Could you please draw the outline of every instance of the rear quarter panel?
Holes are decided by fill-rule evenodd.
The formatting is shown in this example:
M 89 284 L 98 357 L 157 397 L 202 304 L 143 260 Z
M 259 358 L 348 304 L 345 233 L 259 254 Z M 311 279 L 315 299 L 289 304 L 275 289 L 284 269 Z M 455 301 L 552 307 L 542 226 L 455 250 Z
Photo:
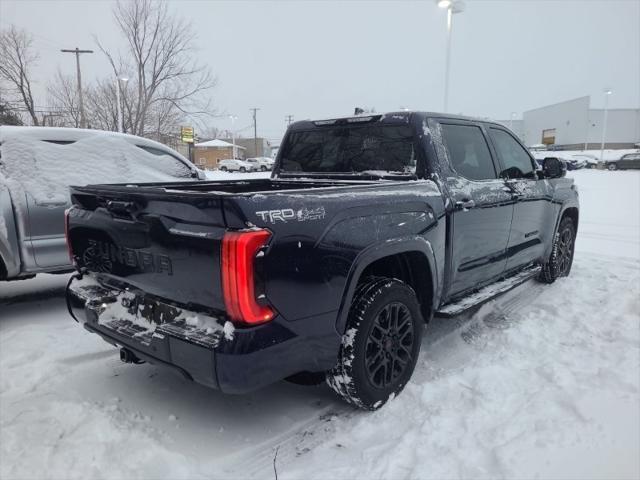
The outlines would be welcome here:
M 431 250 L 438 263 L 432 268 L 439 268 L 444 258 L 444 204 L 439 189 L 433 181 L 419 181 L 384 183 L 379 185 L 308 191 L 299 194 L 288 193 L 264 195 L 256 194 L 234 199 L 227 218 L 231 226 L 238 228 L 253 226 L 269 229 L 274 234 L 264 260 L 265 286 L 267 298 L 285 319 L 292 321 L 339 311 L 352 273 L 360 267 L 357 261 L 363 252 L 378 249 L 379 253 L 397 251 L 397 244 L 409 239 L 423 238 L 424 248 Z

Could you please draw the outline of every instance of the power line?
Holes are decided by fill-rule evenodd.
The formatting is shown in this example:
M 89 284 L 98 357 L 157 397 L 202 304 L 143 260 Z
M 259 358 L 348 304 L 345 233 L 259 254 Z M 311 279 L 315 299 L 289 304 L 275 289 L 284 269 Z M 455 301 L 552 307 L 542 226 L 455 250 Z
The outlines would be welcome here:
M 77 83 L 79 99 L 80 123 L 80 128 L 86 128 L 86 118 L 84 108 L 82 89 L 81 79 L 80 60 L 80 54 L 87 53 L 93 53 L 93 50 L 81 50 L 77 47 L 74 49 L 61 49 L 61 52 L 66 53 L 75 53 L 76 57 L 77 77 Z

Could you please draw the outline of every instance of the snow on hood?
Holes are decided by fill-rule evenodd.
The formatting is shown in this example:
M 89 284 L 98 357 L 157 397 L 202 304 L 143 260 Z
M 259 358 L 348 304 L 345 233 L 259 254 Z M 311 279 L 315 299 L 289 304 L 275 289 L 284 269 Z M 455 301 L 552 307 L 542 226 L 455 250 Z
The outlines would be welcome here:
M 101 183 L 155 182 L 189 180 L 190 171 L 187 166 L 166 155 L 159 156 L 151 154 L 124 140 L 107 136 L 96 135 L 65 145 L 55 144 L 25 137 L 10 138 L 1 145 L 2 155 L 0 162 L 0 182 L 5 182 L 14 194 L 17 188 L 31 195 L 36 202 L 66 202 L 69 196 L 68 187 L 72 185 L 81 185 Z

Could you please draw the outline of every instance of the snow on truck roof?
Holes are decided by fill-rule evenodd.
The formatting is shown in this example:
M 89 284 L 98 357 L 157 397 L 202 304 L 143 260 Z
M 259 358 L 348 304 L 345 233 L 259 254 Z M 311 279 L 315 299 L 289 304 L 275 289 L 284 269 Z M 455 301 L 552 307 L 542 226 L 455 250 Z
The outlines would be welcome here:
M 357 115 L 341 116 L 325 119 L 307 119 L 294 122 L 289 126 L 293 129 L 311 126 L 327 126 L 340 123 L 354 124 L 365 123 L 371 121 L 382 121 L 390 123 L 394 121 L 407 122 L 410 117 L 415 114 L 429 118 L 438 118 L 456 120 L 463 120 L 487 123 L 504 126 L 498 122 L 486 118 L 482 118 L 434 112 L 411 110 L 396 111 L 383 113 L 369 113 Z
M 2 137 L 0 168 L 0 185 L 6 185 L 13 194 L 13 201 L 24 200 L 26 194 L 32 197 L 36 203 L 45 204 L 53 202 L 64 203 L 69 199 L 69 185 L 82 185 L 100 183 L 161 182 L 182 180 L 187 181 L 191 180 L 191 168 L 187 162 L 183 162 L 167 154 L 160 155 L 143 150 L 147 145 L 140 142 L 123 141 L 122 136 L 108 135 L 87 135 L 70 143 L 59 144 L 54 140 L 44 141 L 31 135 L 16 135 Z M 68 141 L 70 137 L 66 135 L 64 140 Z
M 156 141 L 134 135 L 116 132 L 93 129 L 87 129 L 60 127 L 8 126 L 0 126 L 0 144 L 10 139 L 20 138 L 60 143 L 73 142 L 89 138 L 111 137 L 124 140 L 131 144 L 152 147 L 169 152 L 186 162 L 189 162 L 183 155 L 167 146 Z

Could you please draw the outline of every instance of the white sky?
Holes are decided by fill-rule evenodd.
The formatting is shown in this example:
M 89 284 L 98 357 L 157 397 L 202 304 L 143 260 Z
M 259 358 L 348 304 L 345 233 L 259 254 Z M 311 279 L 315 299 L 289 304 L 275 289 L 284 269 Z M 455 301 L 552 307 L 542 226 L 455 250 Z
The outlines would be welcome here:
M 169 7 L 191 21 L 198 35 L 198 50 L 192 53 L 209 65 L 220 81 L 213 95 L 218 110 L 238 115 L 237 128 L 251 125 L 250 107 L 258 107 L 258 134 L 277 141 L 285 129 L 285 115 L 292 114 L 297 119 L 327 117 L 352 113 L 355 106 L 375 107 L 378 112 L 407 108 L 435 111 L 443 110 L 444 65 L 446 33 L 446 12 L 438 8 L 433 0 L 398 1 L 212 1 L 172 0 Z M 603 87 L 611 87 L 610 108 L 638 108 L 640 104 L 640 0 L 467 0 L 465 12 L 454 16 L 449 111 L 504 120 L 521 111 L 589 94 L 594 108 L 603 106 Z M 111 0 L 0 0 L 0 28 L 12 23 L 33 33 L 41 58 L 36 73 L 39 93 L 58 67 L 74 74 L 74 56 L 60 53 L 59 48 L 96 48 L 92 35 L 97 35 L 106 45 L 115 47 L 121 44 L 111 16 Z M 82 56 L 83 78 L 87 80 L 111 73 L 101 53 Z M 210 122 L 220 128 L 231 128 L 228 118 Z M 38 105 L 46 105 L 46 99 L 41 94 Z M 241 134 L 253 135 L 249 127 Z

